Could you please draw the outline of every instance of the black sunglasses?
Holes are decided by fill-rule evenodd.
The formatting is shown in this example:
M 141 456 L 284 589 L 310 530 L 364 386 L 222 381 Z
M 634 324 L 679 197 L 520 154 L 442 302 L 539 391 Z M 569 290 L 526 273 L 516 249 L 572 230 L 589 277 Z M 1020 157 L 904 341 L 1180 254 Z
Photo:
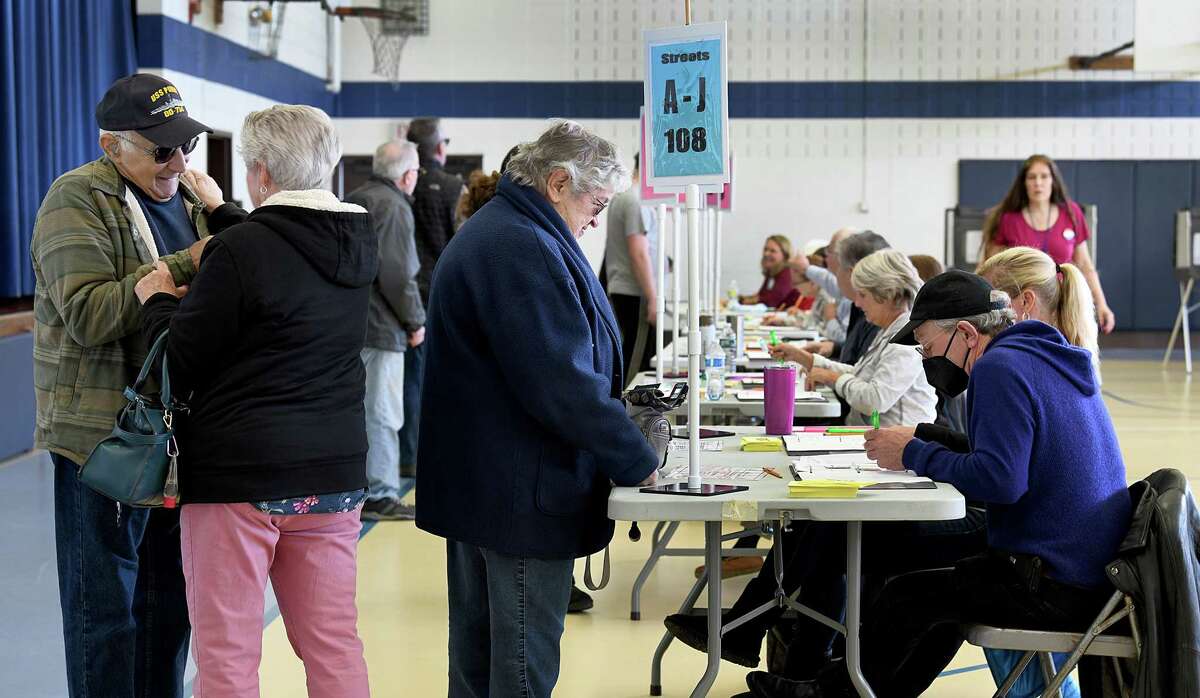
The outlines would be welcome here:
M 164 164 L 172 158 L 176 150 L 180 150 L 186 155 L 191 153 L 199 143 L 199 136 L 194 137 L 185 143 L 176 147 L 160 146 L 152 148 L 146 148 L 127 138 L 117 135 L 116 137 L 129 143 L 142 152 L 150 156 L 158 164 Z

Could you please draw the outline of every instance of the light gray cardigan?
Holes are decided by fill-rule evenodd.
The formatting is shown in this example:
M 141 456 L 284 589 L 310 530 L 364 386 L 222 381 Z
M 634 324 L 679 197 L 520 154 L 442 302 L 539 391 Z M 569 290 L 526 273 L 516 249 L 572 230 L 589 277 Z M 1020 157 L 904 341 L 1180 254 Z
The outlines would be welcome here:
M 891 339 L 909 320 L 909 312 L 904 312 L 888 327 L 879 332 L 867 350 L 855 365 L 850 365 L 834 361 L 818 355 L 814 357 L 814 366 L 833 370 L 841 374 L 834 385 L 834 392 L 851 406 L 851 411 L 847 418 L 847 425 L 869 425 L 872 412 L 878 409 L 881 426 L 911 425 L 936 422 L 936 393 L 926 380 L 921 357 L 915 347 L 891 344 Z

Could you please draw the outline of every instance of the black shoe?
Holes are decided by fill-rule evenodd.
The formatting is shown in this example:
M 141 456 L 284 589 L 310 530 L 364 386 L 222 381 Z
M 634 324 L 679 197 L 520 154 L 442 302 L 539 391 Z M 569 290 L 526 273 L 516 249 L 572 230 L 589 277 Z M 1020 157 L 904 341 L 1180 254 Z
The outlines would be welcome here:
M 722 637 L 721 659 L 749 668 L 756 668 L 760 663 L 759 653 L 763 637 L 755 634 L 753 629 L 738 628 Z M 702 652 L 707 652 L 708 648 L 707 616 L 700 615 L 674 614 L 666 617 L 664 623 L 671 635 L 690 647 Z M 723 614 L 722 623 L 728 623 L 730 619 Z
M 360 518 L 364 520 L 383 521 L 411 521 L 415 519 L 415 506 L 404 504 L 399 500 L 393 499 L 368 499 L 364 504 L 361 511 Z
M 795 681 L 765 672 L 755 671 L 746 675 L 746 682 L 751 694 L 754 698 L 820 698 L 825 695 L 815 681 Z
M 590 609 L 595 605 L 592 597 L 582 590 L 573 585 L 571 591 L 567 612 L 570 613 L 579 613 Z

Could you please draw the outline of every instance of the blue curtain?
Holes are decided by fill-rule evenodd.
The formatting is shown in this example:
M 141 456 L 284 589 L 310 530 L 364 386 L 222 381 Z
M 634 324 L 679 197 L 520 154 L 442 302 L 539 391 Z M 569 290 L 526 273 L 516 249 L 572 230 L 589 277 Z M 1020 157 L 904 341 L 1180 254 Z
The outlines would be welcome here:
M 36 213 L 48 188 L 57 176 L 99 156 L 94 109 L 107 87 L 117 78 L 137 70 L 132 3 L 127 0 L 0 0 L 0 297 L 32 296 L 35 287 L 28 249 Z

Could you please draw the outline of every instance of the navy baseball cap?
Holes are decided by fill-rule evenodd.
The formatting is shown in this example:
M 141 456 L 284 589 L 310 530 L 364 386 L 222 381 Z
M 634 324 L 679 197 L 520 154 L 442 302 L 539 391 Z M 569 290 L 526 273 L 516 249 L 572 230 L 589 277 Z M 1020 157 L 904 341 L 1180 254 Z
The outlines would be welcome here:
M 931 279 L 919 290 L 910 313 L 910 320 L 891 340 L 892 344 L 911 345 L 919 344 L 914 335 L 914 330 L 928 320 L 956 319 L 976 315 L 1008 307 L 1007 302 L 991 300 L 993 288 L 986 280 L 977 275 L 957 269 L 952 269 Z
M 190 117 L 178 90 L 172 83 L 157 75 L 139 73 L 119 79 L 112 84 L 96 107 L 96 117 L 99 128 L 109 131 L 136 131 L 158 146 L 176 147 L 186 143 L 202 132 L 212 133 L 212 129 Z

